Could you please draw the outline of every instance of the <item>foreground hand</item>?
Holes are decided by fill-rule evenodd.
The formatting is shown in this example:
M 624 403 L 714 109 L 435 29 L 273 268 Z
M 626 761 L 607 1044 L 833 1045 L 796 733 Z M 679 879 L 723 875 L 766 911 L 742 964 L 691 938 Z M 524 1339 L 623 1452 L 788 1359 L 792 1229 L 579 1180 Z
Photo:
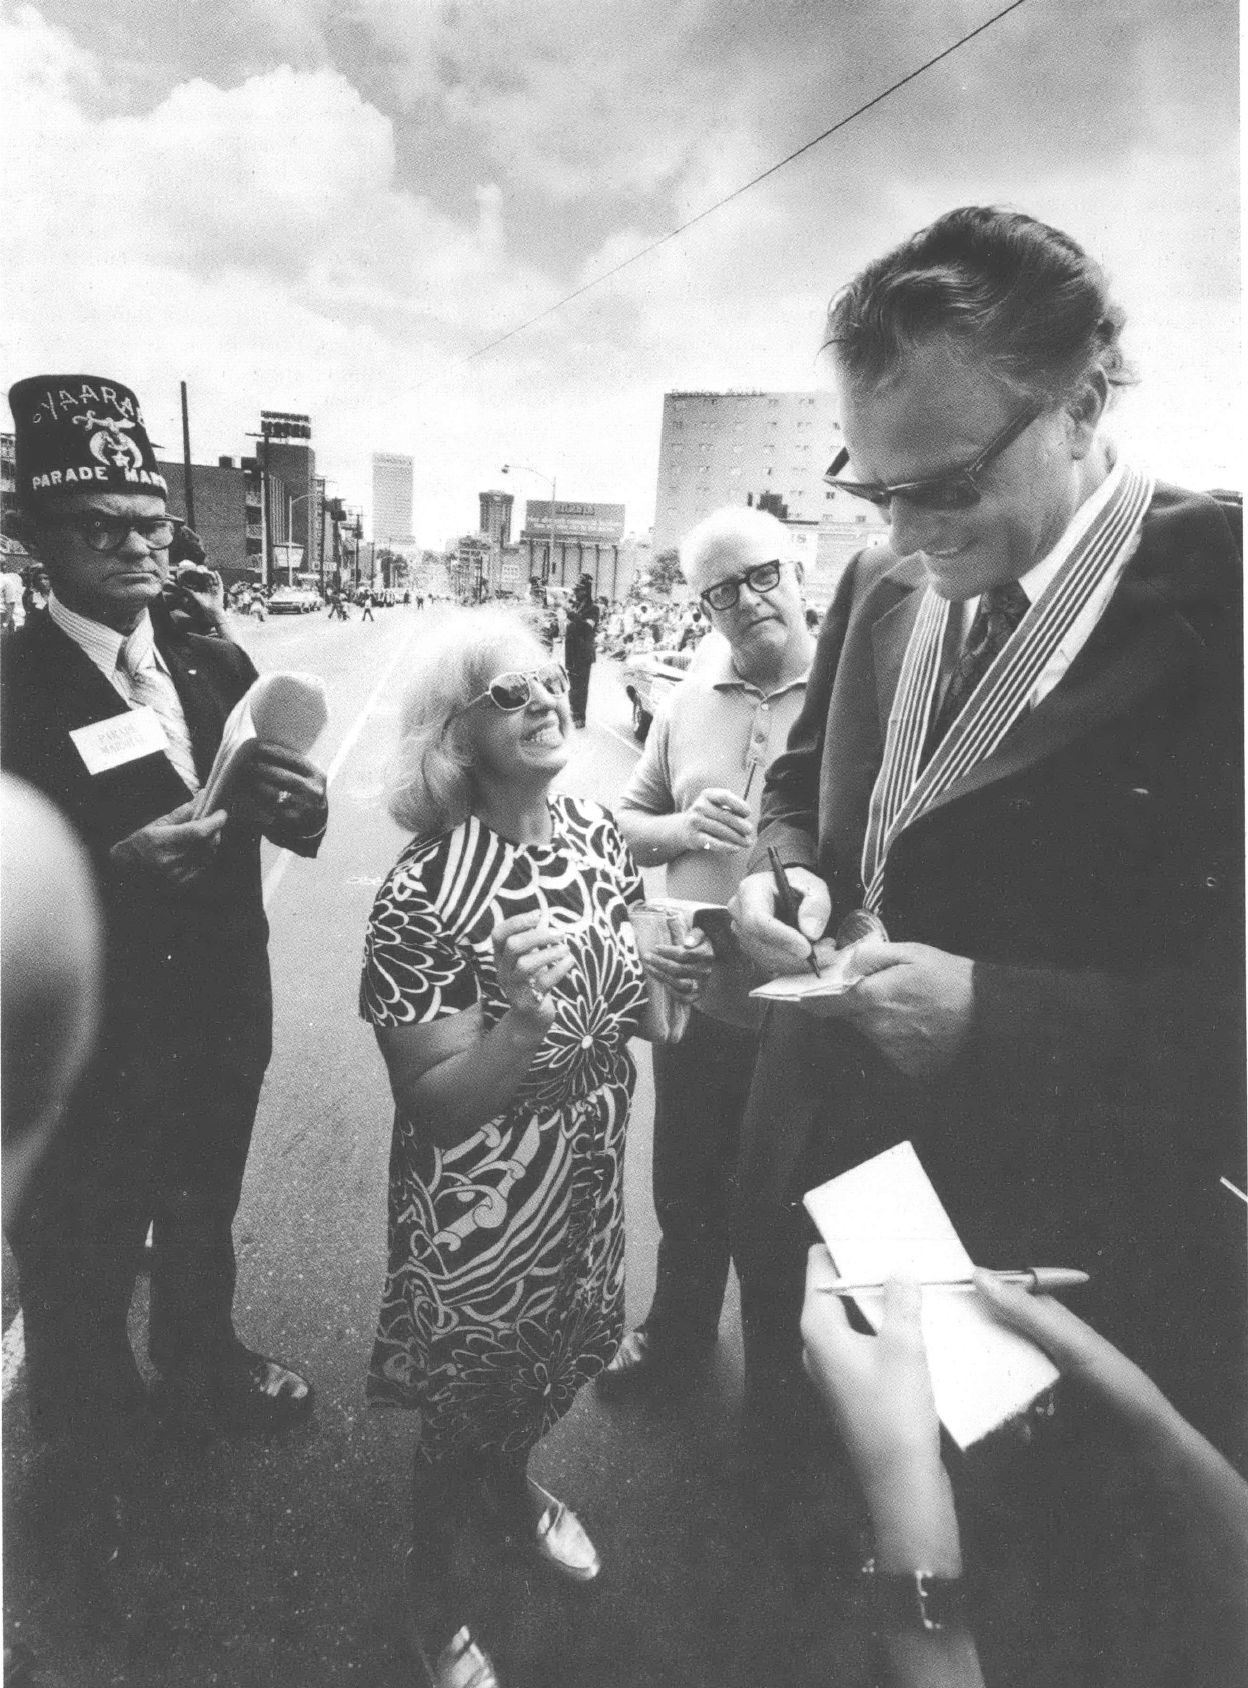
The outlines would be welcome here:
M 798 912 L 800 930 L 796 931 L 776 918 L 776 885 L 769 870 L 753 874 L 743 880 L 729 905 L 733 918 L 733 929 L 748 957 L 770 978 L 796 973 L 805 967 L 811 943 L 822 936 L 831 914 L 831 897 L 827 886 L 813 871 L 799 866 L 787 868 L 788 879 L 800 901 Z
M 539 911 L 510 917 L 494 929 L 492 940 L 500 989 L 514 1012 L 535 1023 L 548 1027 L 556 1017 L 552 988 L 571 971 L 575 961 L 567 946 Z
M 648 973 L 682 999 L 689 1002 L 695 1001 L 710 974 L 715 954 L 708 938 L 696 930 L 678 944 L 657 944 L 643 956 L 643 965 Z
M 921 1291 L 916 1283 L 892 1279 L 884 1290 L 884 1318 L 878 1335 L 862 1335 L 851 1328 L 843 1299 L 823 1289 L 839 1277 L 827 1248 L 819 1243 L 809 1251 L 801 1327 L 804 1367 L 836 1423 L 868 1497 L 875 1488 L 892 1483 L 898 1472 L 934 1471 L 940 1464 L 939 1427 L 921 1327 Z
M 155 821 L 118 841 L 110 850 L 110 858 L 118 871 L 144 875 L 173 888 L 185 886 L 199 877 L 210 865 L 219 846 L 227 814 L 220 809 L 199 820 L 192 819 L 193 803 L 189 801 Z
M 984 1271 L 974 1272 L 978 1291 L 1000 1323 L 1035 1342 L 1063 1373 L 1107 1405 L 1121 1419 L 1134 1429 L 1151 1425 L 1159 1415 L 1174 1412 L 1165 1397 L 1148 1376 L 1124 1354 L 1060 1302 L 1050 1297 L 1030 1295 L 1016 1286 L 1004 1284 Z
M 859 1028 L 902 1073 L 920 1082 L 933 1080 L 949 1067 L 964 1043 L 973 1021 L 973 961 L 925 945 L 887 942 L 869 937 L 855 945 L 856 967 L 867 976 L 842 996 L 810 999 L 801 1007 L 816 1018 L 842 1018 Z
M 249 770 L 248 793 L 264 833 L 272 831 L 303 837 L 312 836 L 323 826 L 327 817 L 326 781 L 324 773 L 305 757 L 279 746 L 265 743 L 258 748 Z
M 682 849 L 687 852 L 708 851 L 731 852 L 750 847 L 755 840 L 756 834 L 749 806 L 731 790 L 711 787 L 704 790 L 682 814 Z

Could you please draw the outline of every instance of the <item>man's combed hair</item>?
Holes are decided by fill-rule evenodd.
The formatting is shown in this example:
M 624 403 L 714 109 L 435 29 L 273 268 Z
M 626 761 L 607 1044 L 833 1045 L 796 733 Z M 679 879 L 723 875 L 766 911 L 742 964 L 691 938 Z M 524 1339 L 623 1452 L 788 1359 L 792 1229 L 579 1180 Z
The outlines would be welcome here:
M 498 653 L 521 637 L 533 642 L 535 667 L 547 656 L 521 611 L 490 607 L 448 610 L 430 641 L 420 646 L 419 667 L 409 683 L 400 708 L 399 737 L 387 769 L 385 784 L 387 809 L 398 824 L 418 836 L 433 836 L 460 824 L 470 812 L 473 791 L 471 746 L 460 711 L 486 688 L 497 673 Z
M 1107 274 L 1069 235 L 1024 214 L 991 207 L 965 207 L 949 212 L 864 269 L 831 303 L 825 343 L 854 387 L 862 392 L 889 380 L 919 344 L 941 339 L 964 358 L 988 367 L 1020 395 L 1059 403 L 1099 366 L 1111 388 L 1130 384 L 1135 378 L 1120 348 L 1125 312 L 1110 300 Z

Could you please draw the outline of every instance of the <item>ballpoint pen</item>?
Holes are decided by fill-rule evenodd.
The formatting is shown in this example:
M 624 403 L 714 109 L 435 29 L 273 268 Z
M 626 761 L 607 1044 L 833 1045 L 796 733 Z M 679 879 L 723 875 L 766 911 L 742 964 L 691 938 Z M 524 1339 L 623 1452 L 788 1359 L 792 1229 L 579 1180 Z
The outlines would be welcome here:
M 1074 1269 L 1038 1267 L 1019 1270 L 993 1271 L 988 1274 L 999 1283 L 1016 1285 L 1029 1293 L 1038 1294 L 1059 1293 L 1084 1286 L 1090 1281 L 1089 1273 Z M 841 1296 L 884 1291 L 884 1281 L 843 1281 L 816 1286 L 819 1292 Z M 936 1287 L 957 1292 L 973 1291 L 977 1286 L 970 1277 L 919 1279 L 919 1287 Z
M 799 904 L 795 897 L 776 848 L 770 844 L 767 848 L 768 859 L 772 870 L 776 888 L 779 917 L 783 922 L 800 932 L 798 916 Z M 807 962 L 817 979 L 822 977 L 816 958 L 814 942 L 808 939 L 810 947 Z

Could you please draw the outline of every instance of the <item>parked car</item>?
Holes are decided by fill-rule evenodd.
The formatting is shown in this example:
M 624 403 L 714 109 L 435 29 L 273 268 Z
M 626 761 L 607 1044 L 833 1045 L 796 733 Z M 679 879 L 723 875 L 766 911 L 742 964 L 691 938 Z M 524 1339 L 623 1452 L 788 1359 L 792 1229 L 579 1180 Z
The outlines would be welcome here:
M 273 591 L 268 601 L 268 609 L 272 614 L 289 613 L 307 613 L 321 607 L 319 595 L 313 591 L 299 587 L 279 587 Z
M 624 662 L 622 677 L 625 691 L 632 705 L 632 725 L 635 736 L 643 743 L 658 707 L 684 678 L 694 654 L 693 650 L 661 649 L 629 656 Z

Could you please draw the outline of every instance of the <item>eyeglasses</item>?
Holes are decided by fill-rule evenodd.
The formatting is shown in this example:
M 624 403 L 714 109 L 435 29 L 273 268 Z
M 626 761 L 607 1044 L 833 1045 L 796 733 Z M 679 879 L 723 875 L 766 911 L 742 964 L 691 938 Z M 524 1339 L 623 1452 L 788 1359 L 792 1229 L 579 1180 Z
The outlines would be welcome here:
M 497 676 L 483 692 L 469 701 L 457 714 L 462 714 L 478 703 L 488 698 L 500 712 L 511 713 L 520 711 L 533 700 L 533 684 L 537 683 L 548 696 L 557 697 L 566 693 L 569 685 L 568 675 L 561 664 L 551 663 L 531 672 L 507 671 Z
M 1043 413 L 1043 405 L 1034 405 L 1025 410 L 992 439 L 974 460 L 923 479 L 893 484 L 853 481 L 837 477 L 849 462 L 849 450 L 844 447 L 833 461 L 824 477 L 825 484 L 881 507 L 887 507 L 894 498 L 902 498 L 919 507 L 935 510 L 969 509 L 981 500 L 982 494 L 976 478 L 999 456 Z
M 755 565 L 739 576 L 724 578 L 700 593 L 700 601 L 710 609 L 724 612 L 738 604 L 741 584 L 746 584 L 756 593 L 764 594 L 773 591 L 780 582 L 782 563 L 777 559 Z
M 100 553 L 113 553 L 121 549 L 132 532 L 137 534 L 151 552 L 166 549 L 171 543 L 179 524 L 170 518 L 134 518 L 97 514 L 46 519 L 48 525 L 75 529 L 89 548 Z

